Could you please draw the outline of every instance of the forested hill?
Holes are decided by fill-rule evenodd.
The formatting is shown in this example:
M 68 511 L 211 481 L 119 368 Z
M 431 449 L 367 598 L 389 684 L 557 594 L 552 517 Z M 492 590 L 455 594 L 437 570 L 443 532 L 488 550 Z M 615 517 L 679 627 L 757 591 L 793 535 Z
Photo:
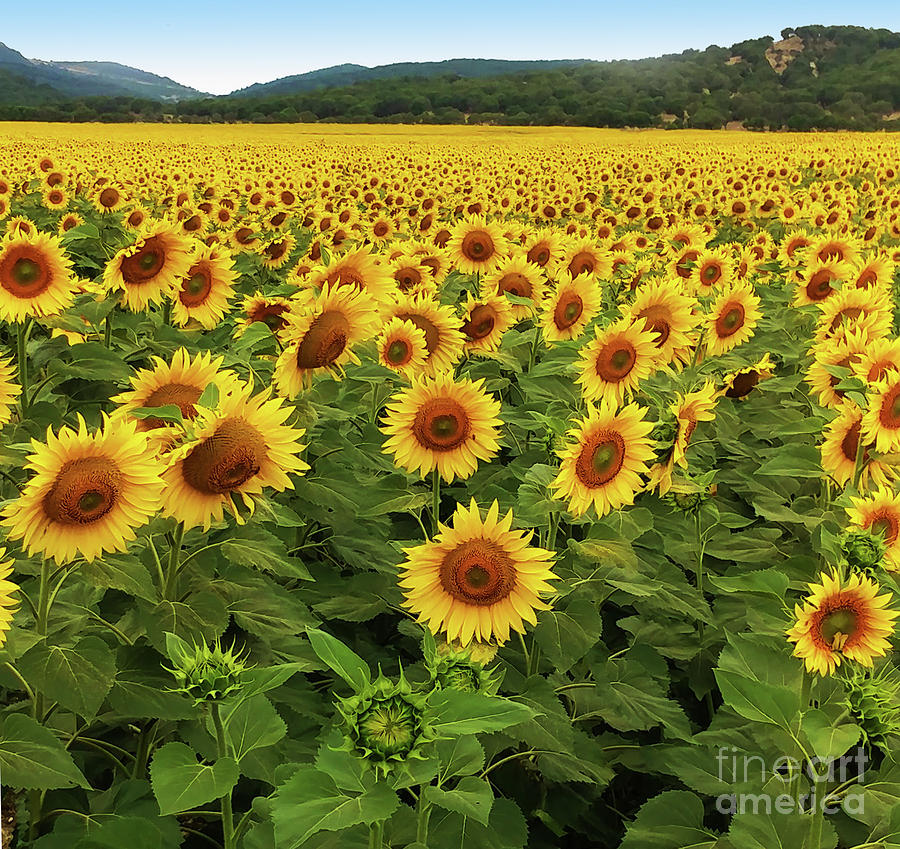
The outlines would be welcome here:
M 715 46 L 651 59 L 579 63 L 558 67 L 479 77 L 448 73 L 424 77 L 411 71 L 400 76 L 292 93 L 193 99 L 167 105 L 133 98 L 81 99 L 18 107 L 0 107 L 0 117 L 48 120 L 169 120 L 189 122 L 298 122 L 490 123 L 516 125 L 549 125 L 779 129 L 900 129 L 900 34 L 888 30 L 853 27 L 807 26 L 783 30 L 779 39 L 764 37 L 724 47 Z

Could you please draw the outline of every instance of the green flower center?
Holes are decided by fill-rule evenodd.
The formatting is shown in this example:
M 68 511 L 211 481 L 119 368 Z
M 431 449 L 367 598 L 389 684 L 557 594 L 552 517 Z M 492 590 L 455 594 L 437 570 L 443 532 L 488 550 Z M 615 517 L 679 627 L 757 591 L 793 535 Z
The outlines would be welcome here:
M 12 275 L 16 283 L 22 286 L 31 286 L 39 280 L 41 272 L 40 266 L 32 260 L 25 258 L 20 258 L 13 264 Z
M 827 615 L 823 620 L 821 626 L 821 632 L 822 636 L 827 643 L 831 645 L 836 635 L 840 634 L 848 636 L 852 635 L 856 629 L 857 623 L 857 614 L 853 611 L 845 608 L 837 610 Z
M 415 742 L 417 719 L 411 705 L 401 699 L 394 697 L 387 701 L 376 702 L 361 716 L 359 724 L 360 740 L 366 747 L 379 754 L 386 757 L 403 754 L 411 750 Z
M 396 340 L 389 346 L 386 357 L 389 362 L 395 365 L 398 365 L 406 361 L 409 355 L 409 347 L 407 343 L 401 340 Z

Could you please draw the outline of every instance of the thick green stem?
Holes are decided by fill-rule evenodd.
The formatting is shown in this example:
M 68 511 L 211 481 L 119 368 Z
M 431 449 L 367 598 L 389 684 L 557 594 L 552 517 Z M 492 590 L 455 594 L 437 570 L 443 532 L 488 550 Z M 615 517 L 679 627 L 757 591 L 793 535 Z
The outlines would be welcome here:
M 112 321 L 115 310 L 113 308 L 106 316 L 104 324 L 104 343 L 106 348 L 111 348 L 112 328 Z
M 431 804 L 425 801 L 423 792 L 419 799 L 418 808 L 416 842 L 422 844 L 423 846 L 427 845 L 428 830 L 431 808 Z
M 547 549 L 555 552 L 557 532 L 560 520 L 560 513 L 551 513 L 549 521 L 549 526 L 547 544 Z
M 231 789 L 221 797 L 221 813 L 223 833 L 223 849 L 233 849 L 234 843 L 234 819 L 232 807 Z M 219 710 L 219 703 L 213 702 L 210 706 L 210 713 L 216 733 L 217 751 L 217 758 L 222 758 L 228 756 L 228 752 L 224 729 Z
M 432 514 L 433 536 L 437 535 L 439 531 L 440 514 L 441 484 L 441 479 L 439 470 L 436 466 L 433 471 L 432 494 Z
M 704 585 L 704 563 L 705 543 L 703 539 L 703 532 L 701 518 L 701 509 L 698 504 L 695 514 L 695 527 L 697 552 L 696 577 L 697 589 L 701 602 L 705 600 Z M 712 693 L 709 689 L 704 697 L 710 720 L 714 718 L 715 710 Z M 699 635 L 702 653 L 705 637 L 705 624 L 702 618 L 698 622 Z
M 384 822 L 377 822 L 370 825 L 369 830 L 369 845 L 370 849 L 382 849 L 383 845 L 383 840 Z
M 180 558 L 183 538 L 185 530 L 183 523 L 179 523 L 175 531 L 174 537 L 170 551 L 167 570 L 166 583 L 163 592 L 163 598 L 169 600 L 173 600 L 173 595 L 175 591 L 177 582 L 177 578 L 180 568 Z
M 20 403 L 21 417 L 22 421 L 26 418 L 28 410 L 28 390 L 29 384 L 28 365 L 26 351 L 28 321 L 17 323 L 17 362 L 19 382 L 21 387 Z
M 536 325 L 533 332 L 534 333 L 529 360 L 528 371 L 530 372 L 536 361 L 539 346 L 540 334 L 540 327 Z
M 853 487 L 858 493 L 860 490 L 860 483 L 862 475 L 866 465 L 866 451 L 861 434 L 857 439 L 857 445 L 853 479 Z
M 144 728 L 140 733 L 135 761 L 132 774 L 132 779 L 143 779 L 146 773 L 151 747 L 156 734 L 158 720 L 155 720 Z
M 167 299 L 163 304 L 162 323 L 166 325 L 170 324 L 171 313 L 171 309 L 172 305 L 171 301 Z
M 51 598 L 50 592 L 51 576 L 51 562 L 47 559 L 42 559 L 38 601 L 36 608 L 35 629 L 38 636 L 45 637 L 47 633 Z M 29 795 L 29 806 L 30 816 L 28 833 L 30 842 L 34 842 L 38 835 L 38 826 L 42 817 L 43 793 L 39 790 L 32 790 Z M 44 706 L 43 695 L 39 692 L 33 692 L 32 709 L 35 721 L 42 722 L 44 715 Z

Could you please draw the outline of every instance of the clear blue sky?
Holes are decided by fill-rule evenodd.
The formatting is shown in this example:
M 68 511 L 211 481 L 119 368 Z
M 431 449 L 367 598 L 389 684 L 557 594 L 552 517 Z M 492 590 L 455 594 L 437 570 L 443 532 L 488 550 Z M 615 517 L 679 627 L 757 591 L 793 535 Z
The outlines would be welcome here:
M 785 27 L 813 24 L 847 24 L 900 30 L 900 0 L 825 0 L 794 2 L 790 0 L 639 0 L 609 3 L 602 0 L 444 0 L 366 0 L 314 0 L 154 0 L 144 3 L 115 0 L 1 0 L 0 5 L 0 40 L 30 58 L 114 61 L 144 69 L 212 93 L 223 93 L 249 84 L 347 62 L 371 66 L 398 61 L 426 61 L 460 57 L 524 59 L 575 58 L 603 59 L 638 58 L 717 44 L 723 47 L 750 37 L 776 35 Z

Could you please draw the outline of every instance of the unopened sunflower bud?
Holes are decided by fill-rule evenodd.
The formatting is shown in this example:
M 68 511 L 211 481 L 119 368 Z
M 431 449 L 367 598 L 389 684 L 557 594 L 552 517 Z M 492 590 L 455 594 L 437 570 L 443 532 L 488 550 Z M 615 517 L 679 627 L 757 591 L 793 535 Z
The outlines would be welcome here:
M 850 528 L 840 537 L 841 552 L 847 563 L 852 569 L 866 574 L 872 577 L 874 572 L 883 562 L 887 549 L 886 543 L 882 536 L 873 534 L 869 530 L 861 528 Z
M 864 740 L 886 751 L 891 749 L 890 737 L 900 734 L 900 680 L 892 668 L 889 672 L 874 675 L 858 672 L 848 680 L 846 705 L 855 722 L 863 730 Z
M 235 653 L 233 646 L 225 651 L 217 641 L 212 647 L 205 644 L 188 646 L 182 642 L 170 655 L 174 665 L 168 670 L 176 679 L 178 686 L 172 689 L 173 692 L 182 692 L 191 697 L 196 705 L 208 702 L 217 702 L 240 690 L 242 675 L 248 667 L 241 656 L 240 652 Z
M 496 647 L 488 644 L 473 643 L 464 648 L 447 642 L 439 646 L 434 660 L 425 664 L 436 688 L 496 694 L 503 676 L 495 669 L 486 669 L 485 664 L 490 662 L 496 654 Z

